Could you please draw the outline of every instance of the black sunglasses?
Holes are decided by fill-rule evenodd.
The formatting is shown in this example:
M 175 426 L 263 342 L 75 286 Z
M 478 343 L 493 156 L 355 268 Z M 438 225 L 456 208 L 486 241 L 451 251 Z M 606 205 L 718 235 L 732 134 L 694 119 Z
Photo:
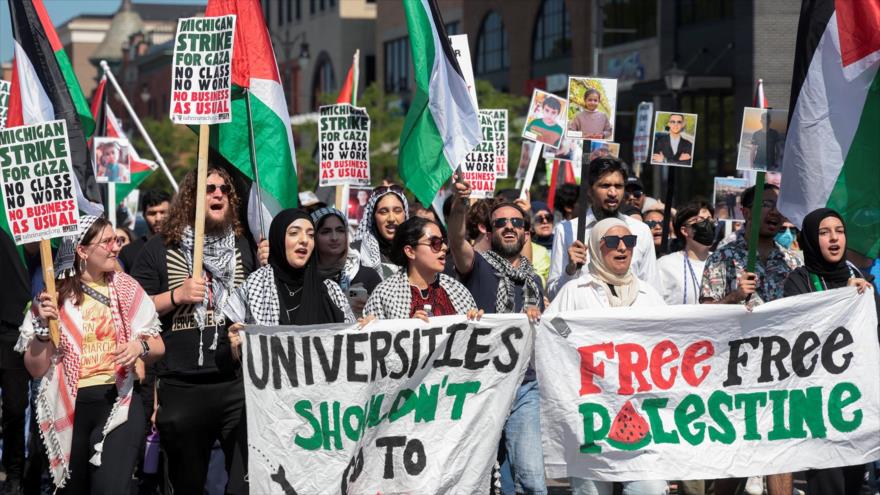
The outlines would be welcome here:
M 403 193 L 404 191 L 402 187 L 398 185 L 394 184 L 389 186 L 379 186 L 373 189 L 372 194 L 375 195 L 382 195 L 390 192 Z
M 538 215 L 536 216 L 535 217 L 535 222 L 538 223 L 552 223 L 552 216 L 550 215 Z
M 647 220 L 643 222 L 652 230 L 655 226 L 662 225 L 662 221 L 652 220 Z
M 630 191 L 627 191 L 626 194 L 633 197 L 637 199 L 641 198 L 644 194 L 642 190 L 634 190 Z
M 622 236 L 614 235 L 607 235 L 601 238 L 605 243 L 606 247 L 610 249 L 616 249 L 621 241 L 622 240 L 626 248 L 630 249 L 634 248 L 637 242 L 637 236 L 631 234 Z
M 507 225 L 509 221 L 512 226 L 517 229 L 521 229 L 524 228 L 525 222 L 523 218 L 512 217 L 510 218 L 497 218 L 491 222 L 495 229 L 499 229 L 503 228 Z
M 222 194 L 227 195 L 231 192 L 232 189 L 230 185 L 225 184 L 221 185 L 211 184 L 207 184 L 206 189 L 207 194 L 212 194 L 219 188 Z
M 422 245 L 429 246 L 432 252 L 437 253 L 441 252 L 443 246 L 447 245 L 447 241 L 443 238 L 438 236 L 432 236 L 427 239 L 427 242 L 418 242 L 417 245 Z

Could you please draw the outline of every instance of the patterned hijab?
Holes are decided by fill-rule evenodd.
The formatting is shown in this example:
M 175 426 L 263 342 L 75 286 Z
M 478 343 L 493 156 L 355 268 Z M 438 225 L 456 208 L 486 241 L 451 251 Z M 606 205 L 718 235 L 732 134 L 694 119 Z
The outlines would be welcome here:
M 323 279 L 329 279 L 337 282 L 343 291 L 347 291 L 351 285 L 351 281 L 358 273 L 360 266 L 360 260 L 358 252 L 347 248 L 346 255 L 340 263 L 325 269 L 319 269 L 319 273 Z M 335 216 L 340 219 L 348 234 L 347 227 L 347 219 L 341 211 L 333 207 L 324 207 L 311 212 L 311 218 L 316 228 L 316 250 L 318 249 L 317 242 L 318 237 L 317 232 L 328 217 Z
M 386 194 L 395 194 L 404 206 L 405 220 L 409 217 L 408 203 L 402 189 L 396 186 L 383 186 L 374 188 L 366 207 L 354 240 L 361 241 L 360 250 L 361 265 L 373 268 L 381 266 L 383 250 L 387 257 L 390 247 L 390 242 L 381 237 L 378 231 L 374 214 L 378 203 Z
M 611 271 L 605 264 L 601 249 L 602 239 L 611 228 L 621 226 L 629 230 L 625 222 L 613 216 L 600 221 L 595 224 L 590 232 L 589 245 L 589 258 L 588 269 L 591 275 L 601 282 L 611 307 L 628 306 L 632 305 L 638 295 L 639 284 L 638 279 L 632 272 L 631 266 L 625 275 L 619 275 Z M 613 292 L 609 286 L 614 286 Z

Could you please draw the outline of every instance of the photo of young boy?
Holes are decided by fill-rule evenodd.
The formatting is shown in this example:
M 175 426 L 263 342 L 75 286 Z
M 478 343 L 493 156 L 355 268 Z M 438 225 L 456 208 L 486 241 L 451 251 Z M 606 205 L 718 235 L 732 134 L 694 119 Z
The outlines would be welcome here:
M 563 136 L 567 102 L 549 93 L 535 89 L 533 94 L 526 124 L 523 131 L 524 138 L 540 142 L 546 146 L 555 149 L 559 147 Z
M 568 111 L 566 137 L 585 139 L 613 140 L 614 134 L 614 124 L 617 90 L 617 80 L 581 77 L 569 77 L 568 84 L 568 95 L 569 107 Z

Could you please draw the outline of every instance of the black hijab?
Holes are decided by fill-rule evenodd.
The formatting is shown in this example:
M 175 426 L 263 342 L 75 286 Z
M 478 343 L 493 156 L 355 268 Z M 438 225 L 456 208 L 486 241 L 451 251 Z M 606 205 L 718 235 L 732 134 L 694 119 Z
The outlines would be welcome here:
M 852 275 L 844 256 L 837 262 L 830 262 L 822 255 L 819 245 L 819 224 L 828 217 L 836 217 L 844 224 L 842 217 L 834 210 L 827 208 L 821 208 L 813 211 L 804 217 L 802 230 L 799 235 L 798 241 L 804 255 L 805 266 L 808 271 L 819 276 L 831 287 L 837 287 L 844 286 Z
M 287 229 L 295 220 L 304 219 L 313 227 L 310 215 L 304 209 L 288 209 L 282 211 L 273 218 L 269 232 L 269 244 L 270 252 L 268 261 L 273 270 L 280 304 L 279 323 L 286 325 L 307 325 L 341 322 L 345 320 L 342 311 L 333 303 L 321 278 L 318 274 L 314 251 L 303 268 L 295 268 L 287 262 L 285 242 Z

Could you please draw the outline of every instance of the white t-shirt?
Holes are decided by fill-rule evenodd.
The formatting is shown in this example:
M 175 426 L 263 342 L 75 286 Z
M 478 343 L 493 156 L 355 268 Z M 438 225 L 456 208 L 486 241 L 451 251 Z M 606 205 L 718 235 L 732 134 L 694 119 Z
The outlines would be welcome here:
M 661 257 L 658 261 L 658 266 L 661 286 L 659 290 L 667 304 L 673 305 L 682 304 L 699 304 L 700 288 L 705 261 L 696 260 L 688 258 L 684 255 L 685 251 L 681 250 Z
M 669 136 L 670 142 L 670 146 L 674 154 L 677 153 L 681 137 L 679 136 L 681 135 L 674 135 L 670 134 Z
M 546 312 L 551 313 L 588 309 L 605 308 L 611 307 L 603 286 L 604 282 L 597 280 L 588 272 L 584 269 L 584 274 L 578 278 L 570 281 L 559 291 Z M 631 307 L 663 306 L 667 304 L 656 290 L 643 281 L 639 279 L 639 293 Z

